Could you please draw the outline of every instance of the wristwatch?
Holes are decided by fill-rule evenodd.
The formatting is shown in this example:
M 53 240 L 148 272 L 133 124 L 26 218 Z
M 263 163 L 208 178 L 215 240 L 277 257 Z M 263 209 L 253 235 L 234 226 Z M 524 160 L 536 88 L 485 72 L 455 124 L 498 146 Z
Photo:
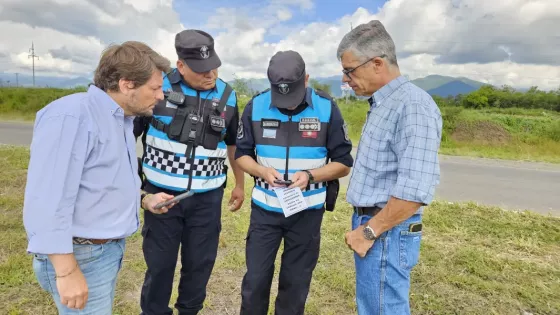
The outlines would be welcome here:
M 143 201 L 145 198 L 146 197 L 151 194 L 147 193 L 143 193 L 141 194 L 140 203 L 140 207 L 143 208 Z
M 310 184 L 314 183 L 314 178 L 310 171 L 306 170 L 303 170 L 303 172 L 307 173 L 309 180 L 309 184 Z
M 364 238 L 370 241 L 377 239 L 377 236 L 374 230 L 367 224 L 364 227 L 363 232 Z

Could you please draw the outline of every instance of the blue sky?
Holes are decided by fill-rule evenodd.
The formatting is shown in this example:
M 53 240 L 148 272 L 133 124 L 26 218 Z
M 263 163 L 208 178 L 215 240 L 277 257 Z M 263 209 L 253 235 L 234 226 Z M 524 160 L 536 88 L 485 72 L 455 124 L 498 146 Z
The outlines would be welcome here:
M 354 13 L 358 7 L 362 7 L 374 14 L 382 7 L 386 0 L 312 0 L 313 7 L 309 9 L 303 9 L 297 4 L 291 4 L 299 1 L 287 1 L 286 7 L 291 11 L 292 19 L 280 23 L 282 28 L 296 27 L 315 22 L 320 22 L 331 23 L 346 15 L 350 15 Z M 181 23 L 189 26 L 203 28 L 207 21 L 207 19 L 215 13 L 217 8 L 234 8 L 252 11 L 263 8 L 269 5 L 271 1 L 255 0 L 208 0 L 204 1 L 182 0 L 173 0 L 173 9 L 179 14 Z M 282 36 L 269 32 L 265 35 L 265 41 L 273 43 L 282 39 Z M 283 1 L 278 1 L 274 4 L 283 5 Z

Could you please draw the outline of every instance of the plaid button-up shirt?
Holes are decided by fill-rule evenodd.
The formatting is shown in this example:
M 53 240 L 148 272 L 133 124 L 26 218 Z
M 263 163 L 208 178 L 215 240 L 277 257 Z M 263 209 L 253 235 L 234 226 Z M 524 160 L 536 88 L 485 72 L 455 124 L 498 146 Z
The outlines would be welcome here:
M 438 155 L 442 131 L 442 120 L 440 110 L 429 94 L 404 78 L 400 76 L 375 92 L 369 100 L 371 106 L 367 114 L 367 119 L 363 128 L 356 159 L 347 193 L 347 200 L 351 205 L 359 207 L 385 206 L 391 196 L 401 199 L 418 202 L 427 205 L 433 200 L 436 186 L 439 184 L 440 174 Z M 422 206 L 417 213 L 422 212 Z

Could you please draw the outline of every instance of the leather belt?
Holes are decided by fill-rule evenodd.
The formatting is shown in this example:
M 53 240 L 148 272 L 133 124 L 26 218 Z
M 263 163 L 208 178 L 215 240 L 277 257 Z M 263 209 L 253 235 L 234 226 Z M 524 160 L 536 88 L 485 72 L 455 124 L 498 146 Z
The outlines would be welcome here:
M 73 244 L 82 245 L 100 245 L 108 243 L 113 241 L 117 241 L 120 239 L 90 239 L 78 237 L 73 237 Z
M 376 206 L 374 207 L 354 207 L 354 210 L 358 216 L 367 215 L 372 217 L 374 216 L 382 210 L 382 208 Z

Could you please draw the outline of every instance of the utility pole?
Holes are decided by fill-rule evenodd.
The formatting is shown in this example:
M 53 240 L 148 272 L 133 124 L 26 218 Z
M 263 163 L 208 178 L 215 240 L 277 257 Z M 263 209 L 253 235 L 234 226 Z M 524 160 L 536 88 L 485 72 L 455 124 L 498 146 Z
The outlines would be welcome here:
M 30 57 L 32 58 L 33 72 L 33 86 L 35 86 L 35 71 L 34 62 L 35 58 L 39 59 L 39 58 L 36 54 L 35 56 L 34 45 L 32 41 L 32 47 L 30 49 L 31 54 L 29 54 L 28 58 Z
M 16 87 L 20 86 L 19 85 L 19 82 L 18 77 L 19 73 L 15 73 L 16 75 Z

